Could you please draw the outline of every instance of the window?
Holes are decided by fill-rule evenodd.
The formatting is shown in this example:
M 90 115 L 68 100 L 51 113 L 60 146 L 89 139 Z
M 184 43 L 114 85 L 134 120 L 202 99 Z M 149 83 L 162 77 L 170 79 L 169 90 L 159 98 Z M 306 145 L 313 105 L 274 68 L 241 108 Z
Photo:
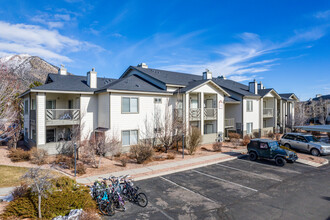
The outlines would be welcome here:
M 122 113 L 138 113 L 138 98 L 123 97 L 122 100 Z
M 297 136 L 296 139 L 296 141 L 303 142 L 307 142 L 305 138 L 301 136 Z
M 288 134 L 284 136 L 285 139 L 294 140 L 295 138 L 295 136 Z
M 36 141 L 36 131 L 37 130 L 33 129 L 31 131 L 31 139 L 34 141 Z
M 55 142 L 55 133 L 56 135 L 55 129 L 47 129 L 46 132 L 46 143 Z
M 28 100 L 25 100 L 24 105 L 24 114 L 27 115 L 28 113 Z
M 260 149 L 268 149 L 268 147 L 267 143 L 260 142 Z
M 31 101 L 31 110 L 36 110 L 36 101 L 37 100 L 33 99 Z
M 73 100 L 68 100 L 68 109 L 73 109 Z
M 46 109 L 55 109 L 56 107 L 56 100 L 47 100 L 46 103 Z
M 155 104 L 158 103 L 162 103 L 162 98 L 154 98 L 154 102 Z
M 248 123 L 246 124 L 247 128 L 247 134 L 252 134 L 253 130 L 253 123 Z
M 253 110 L 253 101 L 247 101 L 247 107 L 246 111 L 248 112 L 252 112 Z
M 122 145 L 125 146 L 133 145 L 137 144 L 138 140 L 138 131 L 136 130 L 129 130 L 127 131 L 122 131 Z
M 198 107 L 198 100 L 196 99 L 191 99 L 190 102 L 190 108 L 193 109 L 197 109 Z

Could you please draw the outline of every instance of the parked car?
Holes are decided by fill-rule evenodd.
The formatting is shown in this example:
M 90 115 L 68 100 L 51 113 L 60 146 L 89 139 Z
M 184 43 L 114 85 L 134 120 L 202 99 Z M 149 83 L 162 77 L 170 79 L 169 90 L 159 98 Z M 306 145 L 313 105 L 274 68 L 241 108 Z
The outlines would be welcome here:
M 315 137 L 311 134 L 301 133 L 287 133 L 281 138 L 280 143 L 288 148 L 289 148 L 310 153 L 314 156 L 326 155 L 330 155 L 330 144 L 325 143 L 321 142 Z
M 277 166 L 284 166 L 287 162 L 291 162 L 291 163 L 295 162 L 298 158 L 297 154 L 294 152 L 289 150 L 283 149 L 282 149 L 277 141 L 266 139 L 252 139 L 248 145 L 247 144 L 247 148 L 250 160 L 254 161 L 258 159 L 259 158 L 270 159 L 274 159 Z

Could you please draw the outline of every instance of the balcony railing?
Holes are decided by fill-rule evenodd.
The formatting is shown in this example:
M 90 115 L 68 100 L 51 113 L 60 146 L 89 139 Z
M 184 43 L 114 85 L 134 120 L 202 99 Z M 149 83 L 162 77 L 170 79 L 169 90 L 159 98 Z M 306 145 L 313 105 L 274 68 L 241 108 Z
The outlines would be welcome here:
M 235 126 L 235 119 L 233 118 L 228 118 L 226 119 L 225 120 L 225 128 L 234 128 Z
M 46 112 L 46 123 L 49 125 L 53 125 L 70 124 L 74 124 L 78 122 L 79 122 L 80 116 L 80 110 L 78 109 L 47 109 Z
M 274 116 L 274 112 L 273 108 L 263 108 L 263 117 L 273 117 Z
M 217 109 L 215 108 L 205 108 L 204 111 L 204 120 L 209 120 L 216 119 L 217 117 Z
M 200 120 L 201 114 L 200 108 L 195 108 L 197 109 L 190 109 L 189 112 L 189 119 L 192 120 Z

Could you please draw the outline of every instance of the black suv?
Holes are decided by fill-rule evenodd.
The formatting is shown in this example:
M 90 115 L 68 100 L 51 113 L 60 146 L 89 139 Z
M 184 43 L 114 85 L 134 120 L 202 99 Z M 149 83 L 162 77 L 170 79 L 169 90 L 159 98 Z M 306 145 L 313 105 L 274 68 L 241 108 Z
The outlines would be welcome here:
M 252 139 L 248 145 L 247 144 L 247 148 L 250 160 L 254 161 L 258 159 L 258 158 L 273 159 L 275 160 L 276 165 L 280 166 L 284 166 L 287 162 L 291 162 L 291 163 L 295 162 L 298 158 L 297 154 L 292 151 L 285 149 L 284 149 L 280 147 L 278 142 L 273 140 L 265 139 Z

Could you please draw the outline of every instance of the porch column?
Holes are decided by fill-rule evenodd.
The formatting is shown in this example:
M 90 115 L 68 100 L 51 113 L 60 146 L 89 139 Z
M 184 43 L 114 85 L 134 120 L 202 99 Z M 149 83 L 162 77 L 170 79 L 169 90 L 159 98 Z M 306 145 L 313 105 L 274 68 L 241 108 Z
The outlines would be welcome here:
M 189 94 L 188 92 L 185 96 L 185 114 L 186 130 L 188 133 L 189 129 L 189 125 L 190 115 L 189 117 L 190 113 L 189 115 L 190 111 L 190 101 Z
M 291 123 L 292 129 L 295 123 L 294 117 L 295 111 L 295 102 L 292 102 L 292 111 L 291 115 L 292 115 L 291 121 L 292 125 Z
M 262 136 L 263 132 L 263 98 L 261 98 L 260 101 L 260 133 L 259 131 L 260 134 L 260 138 Z M 244 111 L 246 110 L 244 109 L 243 109 Z
M 274 98 L 274 133 L 277 132 L 277 100 L 278 99 Z
M 284 102 L 283 105 L 283 120 L 282 118 L 283 122 L 283 133 L 285 133 L 286 125 L 286 117 L 287 111 L 286 106 L 286 102 Z
M 204 92 L 201 92 L 200 95 L 200 104 L 201 120 L 200 124 L 201 126 L 201 134 L 204 135 Z
M 280 116 L 279 120 L 280 124 L 280 132 L 284 133 L 283 132 L 283 108 L 282 104 L 283 106 L 282 102 L 282 98 L 280 101 Z
M 46 94 L 44 93 L 37 93 L 36 96 L 36 119 L 37 145 L 44 145 L 46 142 L 46 128 L 45 124 L 46 112 Z

